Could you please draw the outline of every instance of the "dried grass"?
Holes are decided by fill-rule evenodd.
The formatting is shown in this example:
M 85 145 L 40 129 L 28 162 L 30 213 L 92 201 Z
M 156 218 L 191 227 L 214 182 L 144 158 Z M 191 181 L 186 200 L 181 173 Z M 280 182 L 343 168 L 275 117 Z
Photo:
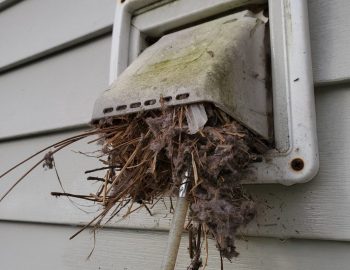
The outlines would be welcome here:
M 220 256 L 230 259 L 238 254 L 234 245 L 235 236 L 237 229 L 251 221 L 255 215 L 255 205 L 249 196 L 245 194 L 241 183 L 243 170 L 252 162 L 256 160 L 257 156 L 266 150 L 265 145 L 254 135 L 224 113 L 210 105 L 205 104 L 208 120 L 206 126 L 194 135 L 189 135 L 185 114 L 186 106 L 168 108 L 158 111 L 150 111 L 132 115 L 121 116 L 103 120 L 92 130 L 59 142 L 44 149 L 18 164 L 3 174 L 0 178 L 35 156 L 49 150 L 42 159 L 22 176 L 0 200 L 0 201 L 37 166 L 41 164 L 49 168 L 55 168 L 53 154 L 80 139 L 99 134 L 99 139 L 89 142 L 101 144 L 101 150 L 96 156 L 101 161 L 102 167 L 86 171 L 89 175 L 88 180 L 96 180 L 100 185 L 94 193 L 86 195 L 71 194 L 66 192 L 51 192 L 55 196 L 64 196 L 77 198 L 101 204 L 103 208 L 97 217 L 71 237 L 72 239 L 89 225 L 97 229 L 117 215 L 123 209 L 128 209 L 125 217 L 140 208 L 144 208 L 151 214 L 152 207 L 163 197 L 176 196 L 182 180 L 183 173 L 190 168 L 193 175 L 188 194 L 190 205 L 190 220 L 187 227 L 189 231 L 189 249 L 192 261 L 188 269 L 198 269 L 202 265 L 201 252 L 204 242 L 206 254 L 204 268 L 208 258 L 207 235 L 212 236 L 216 241 Z M 97 177 L 90 174 L 101 170 L 105 171 L 104 177 Z M 131 208 L 138 203 L 138 208 Z

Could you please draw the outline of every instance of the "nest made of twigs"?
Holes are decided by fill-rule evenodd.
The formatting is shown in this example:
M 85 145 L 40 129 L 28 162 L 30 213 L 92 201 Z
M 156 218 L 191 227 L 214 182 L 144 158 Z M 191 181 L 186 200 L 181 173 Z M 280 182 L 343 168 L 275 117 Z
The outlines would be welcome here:
M 108 221 L 117 215 L 123 208 L 128 207 L 127 215 L 142 207 L 148 210 L 163 197 L 176 195 L 181 184 L 184 172 L 190 169 L 192 173 L 192 179 L 187 197 L 190 202 L 190 212 L 188 226 L 190 241 L 190 253 L 192 261 L 188 269 L 197 269 L 201 264 L 201 242 L 206 240 L 208 235 L 214 238 L 221 256 L 230 259 L 237 254 L 234 243 L 236 231 L 241 225 L 245 225 L 253 219 L 256 213 L 254 202 L 244 191 L 241 183 L 243 170 L 267 148 L 259 138 L 223 112 L 209 104 L 205 104 L 208 121 L 203 129 L 192 135 L 188 131 L 186 116 L 187 106 L 168 107 L 158 111 L 149 111 L 130 115 L 115 117 L 103 120 L 92 130 L 57 143 L 44 149 L 36 154 L 52 149 L 35 165 L 42 164 L 50 169 L 54 167 L 53 155 L 65 147 L 85 137 L 98 135 L 98 139 L 93 140 L 101 145 L 101 149 L 96 157 L 102 162 L 102 167 L 86 171 L 90 175 L 87 180 L 95 180 L 102 183 L 94 193 L 86 195 L 76 195 L 64 192 L 52 192 L 54 196 L 62 196 L 76 197 L 103 205 L 101 212 L 87 225 L 70 238 L 72 238 L 88 226 L 101 227 L 103 221 Z M 98 170 L 105 170 L 104 178 L 91 175 Z M 35 166 L 19 179 L 9 191 L 23 179 Z M 1 177 L 29 159 L 27 159 L 5 173 Z M 132 206 L 136 204 L 140 205 L 136 209 Z M 8 191 L 1 200 L 9 193 Z

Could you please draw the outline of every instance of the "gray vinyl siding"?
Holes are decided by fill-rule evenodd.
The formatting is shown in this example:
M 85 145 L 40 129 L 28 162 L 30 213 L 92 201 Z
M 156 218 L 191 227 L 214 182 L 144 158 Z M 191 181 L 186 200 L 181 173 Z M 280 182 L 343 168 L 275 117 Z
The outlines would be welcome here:
M 1 256 L 12 257 L 16 253 L 17 260 L 2 260 L 1 267 L 5 269 L 66 270 L 84 269 L 89 270 L 109 270 L 113 269 L 124 270 L 159 269 L 168 234 L 162 232 L 139 230 L 113 230 L 107 229 L 102 231 L 98 234 L 96 248 L 90 260 L 85 260 L 93 247 L 91 236 L 86 233 L 71 241 L 67 238 L 77 230 L 73 227 L 58 226 L 39 224 L 17 224 L 2 222 L 0 226 L 0 238 L 7 243 L 6 248 L 1 250 Z M 344 270 L 348 269 L 348 262 L 349 246 L 345 242 L 310 240 L 289 240 L 283 241 L 274 238 L 250 237 L 237 242 L 241 255 L 231 263 L 225 261 L 224 269 L 257 270 L 300 270 L 321 269 Z M 219 258 L 212 241 L 210 245 L 208 270 L 215 270 L 220 269 Z M 187 244 L 186 238 L 184 236 L 179 254 L 180 259 L 176 269 L 185 269 L 188 263 Z M 13 239 L 21 239 L 21 245 Z
M 24 0 L 1 12 L 0 21 L 0 37 L 1 35 L 0 50 L 2 53 L 0 60 L 0 71 L 5 70 L 44 56 L 56 51 L 90 39 L 103 33 L 110 32 L 114 15 L 115 1 L 107 0 L 59 0 Z
M 309 14 L 311 41 L 313 66 L 314 80 L 316 84 L 323 84 L 338 83 L 346 81 L 348 82 L 350 77 L 350 55 L 349 51 L 350 35 L 350 22 L 349 18 L 350 2 L 346 0 L 337 0 L 333 1 L 319 0 L 309 0 Z
M 316 101 L 317 123 L 320 157 L 320 170 L 317 176 L 309 183 L 286 187 L 278 185 L 252 185 L 247 187 L 259 203 L 260 210 L 258 218 L 243 231 L 244 239 L 238 242 L 240 257 L 225 265 L 225 269 L 315 269 L 348 269 L 350 244 L 350 121 L 350 55 L 349 51 L 350 23 L 350 2 L 346 0 L 329 1 L 323 0 L 309 0 L 310 28 Z M 90 119 L 93 103 L 98 94 L 107 87 L 111 39 L 110 34 L 113 17 L 114 0 L 95 1 L 91 0 L 68 1 L 26 0 L 0 11 L 0 172 L 44 146 L 82 131 Z M 98 234 L 95 253 L 89 261 L 85 260 L 93 245 L 92 236 L 86 232 L 73 240 L 67 240 L 77 229 L 76 225 L 89 222 L 95 213 L 86 214 L 74 207 L 68 200 L 52 198 L 48 193 L 61 190 L 54 173 L 38 168 L 0 205 L 0 269 L 159 269 L 171 217 L 161 203 L 153 210 L 154 215 L 141 211 L 120 222 L 114 221 Z M 71 152 L 77 150 L 93 151 L 95 146 L 86 147 L 86 142 L 80 142 L 56 156 L 56 162 L 66 189 L 78 193 L 88 193 L 95 187 L 86 182 L 82 171 L 95 166 L 96 160 Z M 209 254 L 210 266 L 206 269 L 218 269 L 218 260 L 215 244 L 211 242 Z M 184 238 L 180 252 L 179 269 L 185 269 L 188 259 L 186 248 L 187 242 Z M 1 195 L 22 172 L 24 168 L 12 174 L 6 181 L 0 181 Z M 36 23 L 26 34 L 22 28 L 34 16 Z M 26 46 L 19 46 L 21 38 L 25 38 Z M 61 14 L 70 14 L 71 18 L 66 18 Z M 70 7 L 69 13 L 65 13 L 65 7 Z M 23 34 L 16 37 L 15 32 Z
M 0 129 L 0 139 L 8 138 L 49 131 L 87 124 L 90 120 L 95 99 L 101 91 L 107 89 L 111 39 L 109 34 L 94 39 L 53 55 L 16 68 L 0 75 L 0 82 L 2 102 L 0 113 L 3 125 Z

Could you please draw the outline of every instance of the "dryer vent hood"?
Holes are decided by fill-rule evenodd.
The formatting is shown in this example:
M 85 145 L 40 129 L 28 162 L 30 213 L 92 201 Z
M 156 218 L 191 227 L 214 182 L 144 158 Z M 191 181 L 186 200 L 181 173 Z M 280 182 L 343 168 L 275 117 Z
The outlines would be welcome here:
M 93 122 L 106 117 L 129 114 L 145 110 L 153 110 L 161 107 L 163 102 L 170 106 L 203 102 L 211 102 L 255 132 L 267 139 L 272 139 L 272 113 L 271 90 L 267 86 L 268 71 L 266 62 L 268 50 L 265 36 L 267 19 L 261 14 L 255 14 L 249 11 L 244 11 L 211 21 L 173 33 L 165 35 L 139 55 L 139 56 L 96 101 L 93 114 Z

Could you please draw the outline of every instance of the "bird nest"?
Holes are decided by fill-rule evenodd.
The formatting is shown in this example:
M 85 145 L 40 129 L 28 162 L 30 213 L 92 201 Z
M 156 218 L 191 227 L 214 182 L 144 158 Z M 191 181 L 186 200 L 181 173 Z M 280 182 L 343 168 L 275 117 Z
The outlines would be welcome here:
M 208 236 L 214 238 L 221 256 L 230 259 L 238 254 L 235 247 L 235 236 L 238 228 L 250 222 L 256 214 L 255 205 L 251 198 L 245 193 L 242 184 L 243 171 L 267 149 L 264 143 L 254 134 L 220 110 L 209 104 L 204 104 L 208 120 L 205 126 L 194 134 L 190 134 L 186 118 L 187 106 L 165 107 L 161 110 L 144 112 L 101 120 L 94 128 L 82 134 L 64 140 L 46 148 L 36 154 L 48 151 L 39 162 L 16 182 L 3 198 L 31 171 L 37 166 L 41 164 L 49 168 L 54 168 L 54 154 L 72 143 L 87 137 L 97 135 L 96 143 L 100 144 L 100 150 L 97 156 L 103 167 L 86 171 L 90 175 L 87 179 L 99 181 L 100 185 L 94 193 L 83 195 L 76 195 L 64 192 L 51 192 L 55 196 L 63 196 L 76 197 L 103 205 L 99 214 L 88 224 L 71 237 L 71 239 L 88 226 L 92 226 L 97 229 L 116 216 L 123 209 L 128 209 L 127 215 L 131 214 L 135 208 L 145 208 L 149 211 L 161 198 L 177 196 L 185 172 L 192 172 L 186 197 L 190 201 L 188 226 L 190 241 L 189 249 L 192 262 L 188 269 L 198 269 L 202 263 L 201 258 L 201 248 L 203 241 L 207 241 Z M 98 170 L 105 171 L 104 177 L 92 176 Z M 1 177 L 33 157 L 34 155 L 4 173 Z

